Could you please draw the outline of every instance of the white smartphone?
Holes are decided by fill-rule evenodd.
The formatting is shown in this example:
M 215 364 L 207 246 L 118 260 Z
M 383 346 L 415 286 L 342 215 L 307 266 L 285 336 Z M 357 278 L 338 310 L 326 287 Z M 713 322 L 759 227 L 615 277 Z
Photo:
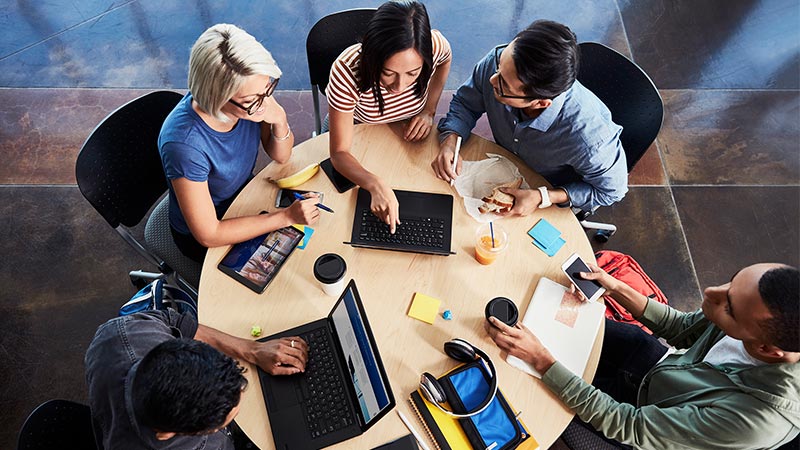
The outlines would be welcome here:
M 568 277 L 585 296 L 590 301 L 596 301 L 606 290 L 598 282 L 591 280 L 580 279 L 579 272 L 592 272 L 589 268 L 577 253 L 573 253 L 562 265 L 562 269 Z
M 323 195 L 321 192 L 311 191 L 298 190 L 286 189 L 280 189 L 277 194 L 275 204 L 275 208 L 285 208 L 289 206 L 296 200 L 293 194 L 296 193 L 303 195 L 310 192 L 317 194 L 319 198 L 319 202 L 322 203 L 323 199 Z

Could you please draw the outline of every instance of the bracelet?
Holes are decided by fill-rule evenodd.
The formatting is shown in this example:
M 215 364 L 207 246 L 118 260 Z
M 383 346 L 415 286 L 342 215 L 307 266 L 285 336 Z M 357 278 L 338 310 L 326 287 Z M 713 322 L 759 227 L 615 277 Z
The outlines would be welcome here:
M 288 128 L 287 134 L 283 137 L 277 137 L 274 133 L 274 124 L 270 124 L 270 129 L 272 137 L 273 138 L 277 141 L 284 141 L 288 139 L 290 137 L 291 133 L 291 129 L 287 122 L 287 130 Z

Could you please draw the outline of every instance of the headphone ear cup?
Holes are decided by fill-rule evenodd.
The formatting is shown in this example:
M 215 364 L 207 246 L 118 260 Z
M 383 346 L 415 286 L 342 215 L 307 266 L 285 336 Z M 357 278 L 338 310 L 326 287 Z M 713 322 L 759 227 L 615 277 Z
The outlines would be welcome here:
M 461 362 L 470 362 L 476 359 L 476 354 L 474 348 L 468 343 L 460 339 L 453 339 L 444 343 L 444 352 L 450 357 Z
M 430 402 L 443 403 L 446 401 L 446 394 L 434 376 L 427 372 L 425 372 L 421 375 L 420 382 L 420 387 Z

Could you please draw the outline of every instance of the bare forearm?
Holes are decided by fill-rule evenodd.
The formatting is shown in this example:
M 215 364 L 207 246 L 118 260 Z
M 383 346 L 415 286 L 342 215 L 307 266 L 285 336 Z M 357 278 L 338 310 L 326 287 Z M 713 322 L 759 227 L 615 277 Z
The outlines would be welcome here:
M 203 245 L 210 248 L 242 242 L 253 238 L 271 231 L 290 226 L 292 222 L 284 210 L 275 213 L 240 217 L 222 220 L 215 223 L 217 224 L 206 224 L 201 232 L 192 232 L 196 239 Z
M 235 359 L 244 361 L 250 363 L 256 363 L 251 350 L 252 342 L 248 340 L 236 337 L 210 327 L 200 324 L 195 335 L 195 339 L 206 343 L 223 353 Z
M 619 281 L 612 289 L 607 289 L 606 294 L 611 296 L 613 298 L 623 307 L 627 310 L 636 318 L 641 317 L 646 307 L 648 300 L 645 296 L 635 290 L 631 287 Z
M 569 197 L 567 193 L 564 189 L 560 188 L 550 189 L 549 188 L 548 193 L 552 204 L 560 204 L 565 203 L 569 201 Z
M 270 158 L 279 163 L 284 163 L 288 161 L 291 156 L 294 140 L 294 136 L 287 122 L 285 119 L 271 124 L 266 122 L 261 122 L 261 139 L 262 145 L 265 151 Z
M 429 93 L 426 102 L 425 110 L 432 114 L 436 114 L 436 109 L 449 73 L 450 67 L 450 61 L 447 62 L 438 67 L 436 71 L 431 78 L 429 86 Z
M 557 361 L 550 352 L 543 348 L 543 351 L 535 355 L 529 362 L 539 374 L 543 374 Z
M 370 172 L 360 164 L 358 160 L 348 151 L 335 151 L 331 153 L 331 160 L 336 170 L 359 186 L 366 188 L 370 191 L 379 180 L 377 176 Z

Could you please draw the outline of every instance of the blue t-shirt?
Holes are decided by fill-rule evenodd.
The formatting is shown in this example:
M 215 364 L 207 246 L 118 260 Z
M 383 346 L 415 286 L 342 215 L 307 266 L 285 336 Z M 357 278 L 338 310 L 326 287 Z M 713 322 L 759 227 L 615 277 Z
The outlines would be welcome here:
M 212 129 L 192 108 L 192 95 L 188 92 L 166 119 L 161 129 L 158 142 L 160 155 L 167 180 L 182 178 L 199 182 L 207 181 L 210 195 L 220 218 L 236 194 L 252 176 L 260 143 L 261 124 L 246 120 L 240 120 L 230 132 L 219 132 Z M 169 212 L 170 224 L 176 231 L 187 235 L 191 234 L 180 209 L 171 182 L 169 188 Z

